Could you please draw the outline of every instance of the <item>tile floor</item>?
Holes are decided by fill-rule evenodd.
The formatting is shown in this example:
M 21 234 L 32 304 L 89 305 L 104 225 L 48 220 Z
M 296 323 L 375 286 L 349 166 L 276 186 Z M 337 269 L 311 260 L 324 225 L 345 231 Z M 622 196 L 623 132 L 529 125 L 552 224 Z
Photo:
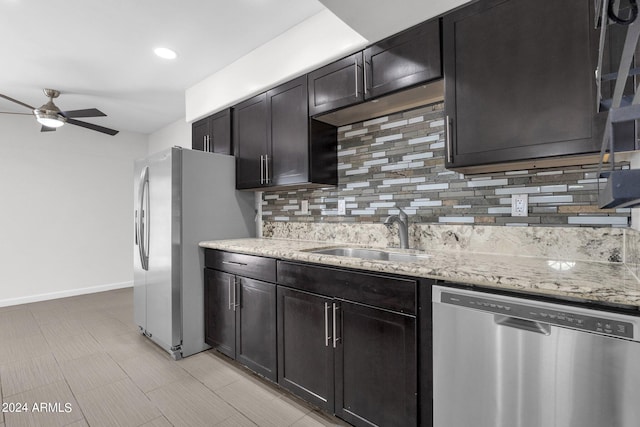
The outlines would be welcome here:
M 17 306 L 0 308 L 0 400 L 2 404 L 0 427 L 31 426 L 150 426 L 276 426 L 343 426 L 347 424 L 322 413 L 215 352 L 209 351 L 176 361 L 138 333 L 133 321 L 133 292 L 131 288 Z

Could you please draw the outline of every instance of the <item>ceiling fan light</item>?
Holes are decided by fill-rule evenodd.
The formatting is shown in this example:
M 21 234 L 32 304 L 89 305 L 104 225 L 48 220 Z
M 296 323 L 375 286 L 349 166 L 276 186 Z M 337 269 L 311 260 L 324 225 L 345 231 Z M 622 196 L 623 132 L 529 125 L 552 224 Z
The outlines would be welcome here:
M 56 128 L 60 127 L 64 125 L 64 120 L 56 113 L 40 110 L 35 110 L 34 113 L 36 117 L 38 122 L 44 126 L 51 128 Z

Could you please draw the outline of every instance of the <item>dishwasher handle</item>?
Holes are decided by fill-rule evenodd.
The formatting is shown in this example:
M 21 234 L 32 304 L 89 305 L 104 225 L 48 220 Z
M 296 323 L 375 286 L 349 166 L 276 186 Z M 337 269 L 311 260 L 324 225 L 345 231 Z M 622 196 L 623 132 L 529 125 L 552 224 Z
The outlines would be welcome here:
M 512 317 L 495 314 L 494 317 L 494 322 L 498 325 L 526 331 L 531 332 L 542 334 L 548 336 L 551 334 L 551 326 L 548 324 Z

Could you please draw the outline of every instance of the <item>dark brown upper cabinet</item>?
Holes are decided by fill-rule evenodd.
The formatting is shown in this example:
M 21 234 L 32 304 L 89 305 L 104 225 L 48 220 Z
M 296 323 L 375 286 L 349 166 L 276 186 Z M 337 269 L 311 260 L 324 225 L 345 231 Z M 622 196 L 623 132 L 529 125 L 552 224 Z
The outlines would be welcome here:
M 362 52 L 358 52 L 354 54 L 323 67 L 308 74 L 309 88 L 309 115 L 314 116 L 319 114 L 364 101 L 364 89 L 363 56 Z
M 440 19 L 435 19 L 420 24 L 377 43 L 361 51 L 309 73 L 309 114 L 319 120 L 336 125 L 342 125 L 426 104 L 442 97 L 442 89 L 441 84 L 422 88 L 423 84 L 442 78 L 441 44 Z M 370 100 L 376 103 L 365 102 Z
M 195 122 L 192 125 L 192 149 L 223 154 L 232 154 L 231 139 L 231 113 L 230 109 L 226 109 L 220 112 Z
M 466 172 L 479 172 L 585 163 L 584 157 L 575 157 L 599 150 L 605 116 L 597 113 L 594 72 L 597 65 L 598 32 L 593 28 L 593 3 L 589 0 L 538 1 L 522 0 L 481 0 L 443 17 L 443 54 L 446 93 L 445 98 L 446 167 Z
M 266 93 L 262 93 L 233 107 L 233 121 L 234 127 L 233 142 L 236 160 L 236 189 L 248 189 L 266 186 L 264 176 L 264 156 L 270 151 L 267 139 L 267 112 Z
M 237 159 L 236 180 L 236 188 L 256 190 L 264 189 L 293 188 L 337 185 L 337 133 L 336 127 L 309 119 L 308 108 L 307 75 L 290 81 L 242 103 L 234 108 L 234 146 Z
M 366 48 L 363 53 L 364 57 L 364 82 L 366 99 L 378 97 L 422 83 L 442 77 L 440 25 L 440 19 L 434 19 L 420 24 Z

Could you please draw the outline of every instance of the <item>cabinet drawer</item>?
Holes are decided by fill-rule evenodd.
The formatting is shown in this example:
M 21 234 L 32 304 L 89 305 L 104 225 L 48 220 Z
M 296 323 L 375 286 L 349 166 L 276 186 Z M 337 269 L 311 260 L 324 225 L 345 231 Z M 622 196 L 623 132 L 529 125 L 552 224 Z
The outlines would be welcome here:
M 286 286 L 319 294 L 361 303 L 377 307 L 414 315 L 416 311 L 416 281 L 409 279 L 391 277 L 312 265 L 283 261 L 278 261 L 277 273 L 277 283 Z
M 229 252 L 211 249 L 206 249 L 205 254 L 205 267 L 243 276 L 269 282 L 275 282 L 276 278 L 276 260 L 271 258 Z

